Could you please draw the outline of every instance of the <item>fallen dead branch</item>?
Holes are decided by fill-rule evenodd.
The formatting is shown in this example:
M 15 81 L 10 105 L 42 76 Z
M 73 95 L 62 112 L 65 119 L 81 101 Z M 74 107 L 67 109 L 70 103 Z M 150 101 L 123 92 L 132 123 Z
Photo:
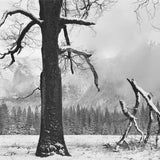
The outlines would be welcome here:
M 126 105 L 124 101 L 120 100 L 120 104 L 122 111 L 122 113 L 126 116 L 129 121 L 129 122 L 126 129 L 125 130 L 121 138 L 117 143 L 115 149 L 115 151 L 118 151 L 120 145 L 121 145 L 125 142 L 126 142 L 125 140 L 127 137 L 130 131 L 132 126 L 134 125 L 136 129 L 141 136 L 139 143 L 140 142 L 141 142 L 145 144 L 147 143 L 151 133 L 151 127 L 153 120 L 154 122 L 153 115 L 154 112 L 157 117 L 158 126 L 158 130 L 156 134 L 156 148 L 158 145 L 158 137 L 160 133 L 160 112 L 154 104 L 152 100 L 152 96 L 141 88 L 141 87 L 138 86 L 134 79 L 127 79 L 131 86 L 135 94 L 136 100 L 136 101 L 135 105 L 133 109 L 133 113 L 130 113 L 127 109 Z M 140 95 L 143 97 L 147 104 L 147 107 L 149 107 L 149 119 L 147 128 L 147 132 L 145 137 L 144 139 L 144 134 L 142 130 L 138 127 L 138 125 L 136 121 L 136 117 L 135 116 L 138 110 L 140 102 Z

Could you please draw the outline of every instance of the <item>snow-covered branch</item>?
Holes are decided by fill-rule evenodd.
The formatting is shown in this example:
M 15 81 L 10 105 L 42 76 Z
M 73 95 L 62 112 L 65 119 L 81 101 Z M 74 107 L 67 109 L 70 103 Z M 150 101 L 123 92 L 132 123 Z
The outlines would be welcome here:
M 140 87 L 137 85 L 134 79 L 131 80 L 135 87 L 142 96 L 146 101 L 148 106 L 159 116 L 160 116 L 160 112 L 154 104 L 152 100 L 151 95 L 145 91 Z
M 126 137 L 127 137 L 132 126 L 134 123 L 134 125 L 137 130 L 141 135 L 141 139 L 140 140 L 144 139 L 144 134 L 140 129 L 138 126 L 138 124 L 137 124 L 135 115 L 136 115 L 140 102 L 140 94 L 135 85 L 133 82 L 133 80 L 127 79 L 131 86 L 135 94 L 135 96 L 136 100 L 135 105 L 133 109 L 133 113 L 131 114 L 128 110 L 126 106 L 125 102 L 120 100 L 119 102 L 123 113 L 129 120 L 129 122 L 126 129 L 123 134 L 121 138 L 117 143 L 116 147 L 116 151 L 117 151 L 119 146 L 124 142 Z
M 137 130 L 141 135 L 141 140 L 144 136 L 144 135 L 142 131 L 140 130 L 136 121 L 136 117 L 130 113 L 126 107 L 126 104 L 122 101 L 120 101 L 120 103 L 122 110 L 123 114 L 131 121 L 129 122 L 132 122 Z M 130 128 L 129 129 L 130 131 Z
M 12 11 L 7 11 L 4 13 L 0 22 L 0 26 L 2 26 L 5 22 L 8 16 L 11 16 L 15 14 L 20 14 L 24 15 L 29 18 L 36 23 L 36 24 L 41 25 L 42 22 L 43 21 L 37 18 L 31 13 L 30 13 L 27 11 L 19 9 L 17 9 Z
M 144 139 L 144 134 L 142 130 L 138 127 L 138 124 L 137 124 L 135 115 L 137 111 L 136 109 L 136 112 L 132 112 L 134 113 L 132 115 L 128 110 L 124 101 L 120 100 L 119 102 L 123 113 L 129 120 L 129 122 L 126 129 L 123 134 L 121 138 L 117 143 L 116 148 L 115 147 L 116 151 L 117 151 L 120 145 L 124 142 L 126 137 L 127 137 L 132 126 L 134 124 L 135 127 L 137 131 L 141 134 L 141 138 L 140 140 Z M 138 107 L 139 105 L 139 103 L 137 107 L 136 104 L 134 108 Z
M 62 26 L 66 24 L 74 24 L 88 26 L 95 25 L 95 23 L 86 21 L 79 19 L 70 19 L 61 17 L 60 21 L 61 21 Z
M 123 113 L 129 120 L 128 126 L 127 127 L 125 131 L 122 136 L 122 138 L 117 142 L 116 149 L 117 152 L 118 147 L 124 142 L 133 124 L 135 124 L 134 125 L 139 133 L 141 134 L 141 139 L 143 139 L 143 142 L 146 143 L 147 143 L 150 136 L 151 129 L 151 125 L 153 121 L 153 113 L 154 111 L 157 117 L 158 126 L 159 128 L 157 132 L 156 139 L 156 146 L 158 142 L 158 136 L 160 132 L 160 113 L 156 106 L 154 104 L 152 100 L 152 98 L 150 94 L 145 91 L 140 87 L 137 85 L 134 79 L 127 79 L 131 86 L 134 91 L 136 99 L 136 101 L 135 105 L 133 109 L 133 113 L 132 114 L 128 111 L 124 102 L 122 101 L 120 101 L 121 108 Z M 144 135 L 142 131 L 139 128 L 137 124 L 135 116 L 137 112 L 140 102 L 140 95 L 144 98 L 146 102 L 148 107 L 149 107 L 149 119 L 148 123 L 147 132 L 145 139 L 144 140 Z
M 137 89 L 135 85 L 132 80 L 128 79 L 127 80 L 130 84 L 135 94 L 136 101 L 135 105 L 133 109 L 133 115 L 136 115 L 140 102 L 140 94 Z
M 119 102 L 123 113 L 128 119 L 132 121 L 134 119 L 136 119 L 134 115 L 131 114 L 128 110 L 124 101 L 120 100 Z

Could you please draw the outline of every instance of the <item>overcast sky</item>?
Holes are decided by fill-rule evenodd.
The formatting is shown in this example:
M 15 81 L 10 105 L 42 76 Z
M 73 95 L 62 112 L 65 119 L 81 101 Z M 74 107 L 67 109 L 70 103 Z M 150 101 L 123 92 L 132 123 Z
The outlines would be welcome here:
M 135 10 L 136 6 L 133 2 L 136 2 L 133 0 L 119 0 L 119 1 L 111 10 L 104 12 L 102 16 L 98 19 L 97 24 L 92 28 L 96 31 L 96 35 L 90 28 L 85 29 L 84 27 L 81 29 L 77 29 L 73 34 L 71 39 L 74 46 L 78 46 L 82 48 L 93 49 L 97 49 L 98 58 L 99 57 L 106 58 L 114 56 L 118 54 L 122 50 L 127 48 L 127 47 L 132 49 L 133 48 L 140 43 L 144 42 L 145 43 L 154 42 L 159 43 L 160 41 L 160 33 L 159 33 L 155 31 L 151 28 L 150 23 L 152 21 L 146 21 L 146 17 L 142 17 L 143 21 L 141 22 L 141 26 L 138 25 L 136 17 L 134 10 Z M 12 2 L 16 2 L 19 0 L 1 0 L 0 16 L 1 15 L 2 17 L 3 12 L 9 8 L 11 7 Z M 80 32 L 81 34 L 78 33 Z

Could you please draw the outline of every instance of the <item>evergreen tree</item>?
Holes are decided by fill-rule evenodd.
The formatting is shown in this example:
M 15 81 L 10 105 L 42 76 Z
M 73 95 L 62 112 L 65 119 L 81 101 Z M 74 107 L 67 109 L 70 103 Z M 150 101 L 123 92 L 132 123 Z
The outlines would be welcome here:
M 38 108 L 38 107 L 37 105 L 35 109 L 34 122 L 34 127 L 37 135 L 38 134 L 40 133 L 40 114 Z
M 78 103 L 75 116 L 75 122 L 76 134 L 82 134 L 82 116 L 81 109 Z
M 110 114 L 107 107 L 105 109 L 105 121 L 107 124 L 108 126 L 111 122 L 111 119 Z M 113 112 L 118 113 L 116 111 Z
M 91 106 L 90 115 L 90 134 L 95 134 L 96 132 L 96 121 L 95 112 L 93 108 Z
M 103 130 L 103 121 L 104 117 L 100 109 L 101 108 L 97 108 L 95 112 L 96 116 L 95 114 L 96 118 L 96 134 L 102 134 Z
M 22 121 L 25 125 L 26 123 L 27 115 L 26 110 L 24 107 L 22 114 Z
M 16 125 L 17 120 L 17 116 L 16 109 L 15 107 L 12 107 L 11 114 L 11 121 L 13 125 Z
M 69 128 L 70 134 L 77 134 L 77 132 L 75 126 L 75 121 L 76 117 L 75 119 L 76 115 L 76 112 L 74 107 L 71 107 L 70 110 L 70 117 L 69 122 L 70 126 L 69 124 L 70 127 Z
M 29 105 L 27 113 L 26 127 L 28 130 L 29 130 L 33 124 L 33 120 L 32 122 L 33 118 L 31 108 Z
M 103 124 L 103 129 L 102 134 L 105 135 L 109 134 L 109 131 L 108 124 L 106 123 Z
M 4 125 L 3 124 L 3 111 L 1 105 L 0 108 L 0 134 L 2 134 Z
M 9 112 L 6 104 L 3 102 L 0 107 L 0 134 L 7 134 L 9 129 Z
M 68 108 L 64 108 L 63 111 L 63 122 L 64 134 L 68 135 L 69 133 L 69 120 L 70 116 L 69 113 L 69 109 Z
M 111 116 L 109 112 L 107 106 L 105 109 L 104 120 L 105 120 L 104 124 L 103 129 L 105 129 L 105 131 L 102 131 L 106 134 L 109 134 L 110 133 L 109 129 L 110 131 L 111 120 Z M 106 131 L 106 130 L 108 127 L 108 131 Z
M 16 117 L 17 121 L 18 122 L 22 122 L 22 112 L 21 107 L 18 107 L 17 114 L 16 115 L 17 119 Z
M 84 132 L 83 130 L 84 134 L 89 134 L 89 130 L 90 120 L 90 115 L 89 117 L 90 114 L 88 109 L 85 109 L 85 123 Z
M 17 116 L 17 134 L 27 134 L 27 131 L 25 126 L 25 122 L 24 118 L 25 118 L 27 117 L 23 117 L 23 113 L 22 112 L 21 107 L 18 107 Z

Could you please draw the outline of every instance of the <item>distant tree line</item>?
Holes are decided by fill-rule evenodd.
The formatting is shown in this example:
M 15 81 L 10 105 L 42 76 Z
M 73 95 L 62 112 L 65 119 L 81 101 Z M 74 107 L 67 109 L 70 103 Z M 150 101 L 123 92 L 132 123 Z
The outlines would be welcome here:
M 68 135 L 89 134 L 94 135 L 92 134 L 113 135 L 118 135 L 122 134 L 128 122 L 127 120 L 122 113 L 117 111 L 118 110 L 114 110 L 114 112 L 110 112 L 106 106 L 106 108 L 102 110 L 101 107 L 96 108 L 96 109 L 92 107 L 84 108 L 85 107 L 80 107 L 80 105 L 75 106 L 77 107 L 73 107 L 65 108 L 63 110 L 63 121 L 64 133 Z M 30 105 L 26 111 L 25 107 L 22 111 L 21 107 L 15 108 L 17 107 L 12 107 L 11 111 L 9 111 L 7 105 L 3 102 L 0 106 L 0 134 L 39 134 L 40 130 L 40 112 L 38 107 L 36 105 L 35 110 L 31 110 L 31 109 Z M 148 107 L 145 107 L 143 103 L 141 107 L 141 108 L 137 114 L 138 121 L 139 127 L 145 131 L 148 128 L 145 128 L 148 121 L 148 116 L 145 114 L 148 114 L 148 110 L 147 112 Z M 133 127 L 131 130 L 131 134 L 137 134 L 137 133 Z M 157 105 L 158 109 L 160 109 L 160 106 L 158 102 Z
M 83 108 L 78 105 L 77 106 L 77 107 L 64 108 L 63 111 L 63 119 L 64 133 L 67 134 L 97 134 L 108 135 L 106 134 L 113 135 L 118 135 L 122 134 L 128 123 L 128 121 L 124 115 L 120 112 L 118 112 L 115 108 L 114 112 L 109 112 L 108 107 L 102 110 L 102 106 L 95 109 L 93 107 Z M 137 120 L 140 127 L 145 131 L 147 130 L 146 125 L 148 122 L 148 116 L 145 114 L 149 114 L 148 108 L 147 106 L 146 108 L 144 104 L 142 104 L 140 109 L 136 116 L 138 120 Z M 133 127 L 131 130 L 131 134 L 137 134 L 136 130 Z M 160 111 L 160 106 L 158 102 L 157 107 Z M 152 126 L 156 127 L 155 125 Z
M 40 130 L 40 113 L 37 106 L 36 105 L 34 113 L 33 111 L 32 111 L 30 106 L 28 107 L 27 112 L 25 108 L 24 107 L 23 111 L 21 107 L 12 107 L 11 111 L 9 111 L 7 105 L 4 103 L 3 102 L 0 106 L 0 134 L 35 134 L 39 134 Z

